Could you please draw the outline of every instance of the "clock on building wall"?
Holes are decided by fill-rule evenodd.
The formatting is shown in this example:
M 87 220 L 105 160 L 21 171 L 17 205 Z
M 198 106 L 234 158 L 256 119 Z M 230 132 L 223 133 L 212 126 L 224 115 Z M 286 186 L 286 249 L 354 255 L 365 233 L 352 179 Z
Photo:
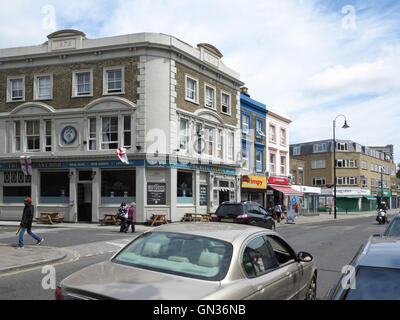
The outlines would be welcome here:
M 76 141 L 77 135 L 77 129 L 71 126 L 67 126 L 62 130 L 61 135 L 61 137 L 65 144 L 71 144 Z

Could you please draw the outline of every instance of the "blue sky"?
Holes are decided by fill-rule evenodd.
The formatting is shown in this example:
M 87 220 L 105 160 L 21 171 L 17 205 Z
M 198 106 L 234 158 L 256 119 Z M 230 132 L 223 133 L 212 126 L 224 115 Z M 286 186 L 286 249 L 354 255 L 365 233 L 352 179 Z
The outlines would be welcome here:
M 224 55 L 223 62 L 240 73 L 242 81 L 246 83 L 252 98 L 264 103 L 271 109 L 282 112 L 293 121 L 290 128 L 290 139 L 292 143 L 332 138 L 332 123 L 337 114 L 345 114 L 351 129 L 342 130 L 338 124 L 337 138 L 353 140 L 366 145 L 379 145 L 394 144 L 396 162 L 400 162 L 400 132 L 398 128 L 400 121 L 400 29 L 400 1 L 392 0 L 369 1 L 325 0 L 251 0 L 247 1 L 231 0 L 206 0 L 202 1 L 180 0 L 124 0 L 104 1 L 92 0 L 44 1 L 14 0 L 13 5 L 2 8 L 0 15 L 0 44 L 2 48 L 44 43 L 48 34 L 58 29 L 75 28 L 84 32 L 91 38 L 141 32 L 157 32 L 170 34 L 194 46 L 203 42 L 214 44 Z M 54 8 L 54 24 L 42 22 L 50 16 L 45 8 Z M 24 27 L 20 27 L 16 22 L 24 22 Z

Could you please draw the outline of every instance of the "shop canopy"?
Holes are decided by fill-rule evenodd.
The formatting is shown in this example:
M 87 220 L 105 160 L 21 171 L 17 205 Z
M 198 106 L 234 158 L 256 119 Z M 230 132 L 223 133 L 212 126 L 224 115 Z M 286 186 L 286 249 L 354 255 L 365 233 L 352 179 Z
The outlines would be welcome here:
M 303 193 L 300 192 L 290 187 L 282 186 L 269 186 L 272 188 L 286 195 L 293 196 L 303 196 Z
M 362 196 L 368 200 L 376 200 L 376 197 L 368 195 L 364 195 L 366 196 Z

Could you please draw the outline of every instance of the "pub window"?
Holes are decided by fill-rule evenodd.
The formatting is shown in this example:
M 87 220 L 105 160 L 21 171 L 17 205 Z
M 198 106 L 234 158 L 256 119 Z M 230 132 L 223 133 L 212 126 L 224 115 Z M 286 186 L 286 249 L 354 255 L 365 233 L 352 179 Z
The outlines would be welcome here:
M 52 151 L 52 124 L 51 120 L 45 120 L 45 151 Z
M 102 150 L 118 149 L 118 117 L 103 117 L 102 120 Z
M 27 197 L 31 197 L 31 176 L 25 176 L 21 170 L 19 171 L 5 171 L 3 177 L 3 203 L 18 203 L 22 204 L 24 199 Z
M 21 150 L 21 122 L 19 121 L 14 121 L 14 151 L 16 152 L 20 152 Z
M 229 160 L 233 160 L 234 154 L 234 133 L 230 132 L 228 134 L 228 158 Z
M 192 204 L 193 202 L 193 174 L 190 172 L 177 171 L 177 203 L 180 204 Z
M 182 119 L 184 118 L 180 119 L 180 123 L 179 140 L 179 147 L 178 149 L 186 151 L 188 151 L 189 139 L 189 121 L 186 119 Z
M 206 148 L 205 150 L 207 155 L 212 156 L 213 156 L 214 152 L 214 129 L 210 127 L 205 127 L 205 136 Z
M 69 203 L 69 173 L 70 172 L 66 171 L 61 172 L 40 172 L 40 203 Z
M 101 189 L 102 203 L 106 203 L 119 204 L 124 200 L 127 204 L 131 202 L 136 201 L 136 170 L 112 170 L 108 171 L 106 170 L 101 172 Z
M 40 151 L 40 123 L 39 119 L 34 121 L 26 121 L 26 126 L 25 130 L 26 134 L 26 151 L 31 152 L 35 152 Z
M 30 197 L 31 197 L 31 186 L 21 186 L 15 187 L 9 186 L 5 187 L 3 187 L 3 202 L 6 203 L 20 203 L 22 204 L 25 198 Z
M 123 139 L 124 137 L 123 146 L 126 147 L 131 147 L 131 116 L 124 116 L 123 119 Z
M 96 118 L 89 118 L 88 121 L 88 132 L 89 146 L 88 144 L 89 150 L 96 150 L 96 134 L 97 136 L 96 129 Z
M 223 134 L 222 130 L 218 130 L 217 135 L 217 157 L 221 159 L 223 158 Z
M 104 94 L 124 93 L 125 88 L 124 87 L 125 78 L 124 75 L 124 67 L 110 67 L 112 68 L 108 68 L 104 69 Z

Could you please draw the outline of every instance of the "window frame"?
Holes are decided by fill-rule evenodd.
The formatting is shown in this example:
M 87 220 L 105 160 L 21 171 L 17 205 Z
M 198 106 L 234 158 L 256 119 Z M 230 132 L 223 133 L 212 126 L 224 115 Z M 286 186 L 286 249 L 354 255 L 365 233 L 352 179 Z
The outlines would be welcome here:
M 251 135 L 251 114 L 243 111 L 241 113 L 241 128 L 242 134 L 249 136 Z M 246 118 L 248 118 L 248 127 L 246 132 L 244 129 L 243 124 L 244 122 L 242 121 Z M 247 123 L 246 124 L 247 126 Z
M 93 69 L 84 69 L 82 70 L 74 70 L 72 74 L 72 98 L 89 97 L 93 97 Z M 89 73 L 90 77 L 90 83 L 89 81 L 90 88 L 90 92 L 88 93 L 82 94 L 78 94 L 78 88 L 79 86 L 77 80 L 78 82 L 78 75 L 81 74 L 86 74 Z
M 276 126 L 272 124 L 269 124 L 268 141 L 274 143 L 275 145 L 276 141 Z M 271 130 L 272 128 L 272 132 Z
M 9 103 L 13 103 L 24 102 L 25 100 L 26 91 L 25 80 L 25 76 L 13 76 L 11 77 L 7 77 L 7 95 L 6 102 Z M 22 97 L 17 99 L 13 99 L 12 94 L 13 91 L 12 86 L 12 82 L 15 80 L 22 80 Z
M 215 111 L 217 110 L 216 95 L 217 91 L 215 86 L 213 86 L 207 83 L 204 83 L 204 107 Z M 210 89 L 212 89 L 213 93 L 213 95 L 212 106 L 208 106 L 207 103 L 208 99 L 207 92 L 207 88 Z
M 178 147 L 179 151 L 189 152 L 190 137 L 189 135 L 190 127 L 190 123 L 189 119 L 184 117 L 180 117 L 179 119 L 178 126 Z M 182 130 L 181 124 L 183 120 L 186 124 L 184 130 Z M 182 146 L 182 138 L 183 138 L 185 143 L 184 148 Z
M 264 148 L 256 146 L 255 151 L 255 172 L 260 173 L 264 173 L 265 169 L 264 168 L 264 161 L 265 163 L 264 156 L 265 152 Z M 261 153 L 261 161 L 258 161 L 257 159 L 258 153 Z M 258 167 L 258 165 L 261 165 L 261 167 Z M 260 162 L 262 163 L 259 163 Z
M 264 139 L 265 137 L 264 129 L 265 127 L 265 123 L 264 119 L 257 117 L 255 117 L 255 137 L 258 139 Z M 258 129 L 257 123 L 261 123 L 261 127 L 259 132 L 257 129 Z M 262 134 L 261 136 L 259 133 L 260 131 Z
M 231 106 L 232 104 L 231 94 L 223 90 L 220 91 L 221 95 L 221 113 L 227 115 L 231 116 L 232 114 Z M 223 99 L 223 97 L 224 95 L 228 97 L 228 107 L 227 105 L 228 112 L 224 112 L 223 109 L 224 104 Z
M 118 95 L 125 94 L 125 66 L 110 66 L 112 67 L 107 67 L 103 68 L 103 95 Z M 116 91 L 110 92 L 109 85 L 108 77 L 108 73 L 112 71 L 117 71 L 120 70 L 121 72 L 121 91 Z
M 100 149 L 103 150 L 117 150 L 119 145 L 120 130 L 119 123 L 120 123 L 119 118 L 118 116 L 103 116 L 99 119 L 101 119 L 100 123 L 101 125 L 101 133 L 100 140 L 101 138 Z M 110 129 L 107 133 L 111 135 L 117 133 L 117 137 L 116 141 L 111 141 L 105 142 L 103 141 L 103 137 L 105 132 L 103 130 L 103 120 L 107 118 L 112 119 L 112 118 L 116 118 L 117 120 L 117 129 L 116 131 L 112 131 L 112 126 L 111 122 L 112 122 L 110 119 Z M 117 146 L 117 148 L 109 148 L 107 149 L 103 148 L 104 143 L 105 144 L 109 145 L 114 144 L 118 145 Z
M 25 127 L 25 136 L 24 134 L 25 150 L 27 152 L 41 152 L 41 121 L 39 120 L 26 120 L 24 121 Z M 39 144 L 38 142 L 39 148 L 37 149 L 28 149 L 29 144 L 28 143 L 28 137 L 39 137 Z M 37 122 L 39 127 L 38 129 L 38 133 L 36 134 L 32 134 L 28 135 L 28 129 L 27 131 L 28 122 Z
M 49 73 L 45 74 L 38 74 L 34 75 L 34 93 L 33 91 L 34 98 L 32 98 L 36 101 L 41 101 L 52 100 L 53 98 L 53 73 Z M 40 90 L 39 79 L 42 78 L 49 78 L 50 86 L 50 96 L 40 97 Z
M 199 104 L 199 80 L 196 78 L 187 74 L 185 74 L 185 91 L 184 96 L 185 94 L 185 100 L 190 102 L 192 103 Z M 190 98 L 187 94 L 188 90 L 188 79 L 195 82 L 194 91 L 194 99 Z
M 287 132 L 285 128 L 280 128 L 280 145 L 282 146 L 286 146 L 287 144 Z M 282 141 L 282 137 L 283 139 L 283 144 Z M 283 131 L 283 136 L 282 134 Z

